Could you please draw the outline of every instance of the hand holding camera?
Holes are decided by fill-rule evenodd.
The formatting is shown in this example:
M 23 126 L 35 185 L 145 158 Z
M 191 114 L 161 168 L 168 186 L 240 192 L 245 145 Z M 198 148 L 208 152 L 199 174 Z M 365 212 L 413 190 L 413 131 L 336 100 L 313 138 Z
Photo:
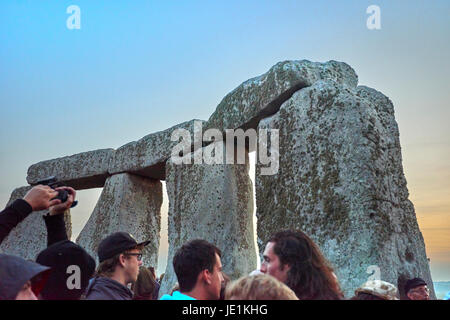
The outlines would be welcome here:
M 52 201 L 56 201 L 51 203 L 49 210 L 51 215 L 55 215 L 63 213 L 68 209 L 77 205 L 77 201 L 75 201 L 76 191 L 72 188 L 67 186 L 63 186 L 56 178 L 57 177 L 52 176 L 42 180 L 37 183 L 43 185 L 44 185 L 51 189 L 56 193 Z
M 73 188 L 65 186 L 63 187 L 58 187 L 54 189 L 59 193 L 60 198 L 65 201 L 61 203 L 54 205 L 50 206 L 49 210 L 49 214 L 52 215 L 62 214 L 63 213 L 68 209 L 75 206 L 77 202 L 75 200 L 76 195 L 76 191 Z
M 58 191 L 55 190 L 48 186 L 39 184 L 40 185 L 35 186 L 30 190 L 26 194 L 23 199 L 31 206 L 33 211 L 45 210 L 51 206 L 61 203 L 61 200 L 56 198 L 58 195 Z

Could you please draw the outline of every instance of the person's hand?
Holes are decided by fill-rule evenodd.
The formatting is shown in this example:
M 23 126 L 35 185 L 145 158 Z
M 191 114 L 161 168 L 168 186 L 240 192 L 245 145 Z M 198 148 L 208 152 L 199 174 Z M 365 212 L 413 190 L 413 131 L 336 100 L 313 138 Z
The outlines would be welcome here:
M 51 200 L 55 198 L 59 193 L 48 186 L 41 185 L 37 185 L 27 192 L 23 199 L 31 206 L 33 211 L 36 211 L 48 209 L 50 206 L 55 205 L 62 202 L 58 199 Z
M 68 198 L 66 202 L 57 204 L 52 206 L 50 206 L 49 213 L 51 215 L 56 215 L 64 213 L 65 211 L 69 209 L 75 200 L 76 195 L 76 191 L 73 188 L 65 186 L 61 187 L 55 188 L 56 191 L 61 190 L 65 190 L 69 193 Z

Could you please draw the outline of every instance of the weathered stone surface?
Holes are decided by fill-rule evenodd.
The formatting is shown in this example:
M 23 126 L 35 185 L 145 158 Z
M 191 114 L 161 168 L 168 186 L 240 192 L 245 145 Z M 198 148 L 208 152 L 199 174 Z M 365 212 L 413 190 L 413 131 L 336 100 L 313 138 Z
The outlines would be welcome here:
M 280 165 L 278 174 L 261 176 L 258 163 L 256 169 L 257 210 L 258 224 L 258 242 L 260 250 L 264 249 L 265 244 L 271 234 L 282 229 L 300 229 L 310 235 L 333 265 L 346 295 L 351 296 L 356 288 L 367 280 L 369 266 L 378 266 L 381 279 L 400 286 L 400 292 L 405 278 L 423 277 L 432 289 L 432 281 L 425 251 L 424 241 L 418 226 L 412 203 L 408 199 L 408 192 L 403 171 L 398 129 L 391 101 L 381 93 L 366 87 L 344 87 L 332 82 L 319 81 L 312 86 L 298 91 L 284 104 L 276 115 L 261 121 L 259 128 L 280 129 Z
M 47 210 L 33 212 L 17 225 L 3 241 L 0 245 L 0 252 L 3 253 L 14 255 L 27 259 L 35 260 L 38 254 L 47 247 L 47 232 L 44 220 L 42 216 L 48 212 Z M 29 186 L 25 187 L 21 187 L 14 190 L 7 205 L 8 206 L 14 202 L 15 200 L 23 198 L 25 195 L 32 187 Z M 70 240 L 71 235 L 71 224 L 70 209 L 65 212 L 66 231 Z
M 163 131 L 150 134 L 137 141 L 131 142 L 117 149 L 115 153 L 114 158 L 109 168 L 109 173 L 114 174 L 122 172 L 128 172 L 156 179 L 165 180 L 165 163 L 170 156 L 173 148 L 180 141 L 171 141 L 171 135 L 174 130 L 179 129 L 184 129 L 190 131 L 192 142 L 194 137 L 194 123 L 196 122 L 201 126 L 204 121 L 200 120 L 191 120 L 172 127 Z M 201 132 L 200 134 L 200 142 L 201 140 Z
M 114 153 L 114 149 L 99 149 L 101 150 L 90 151 L 55 159 L 40 162 L 29 167 L 28 171 L 27 180 L 29 184 L 36 184 L 39 180 L 44 179 L 50 176 L 55 176 L 64 183 L 77 189 L 86 189 L 99 187 L 103 187 L 106 179 L 109 176 L 108 171 L 109 163 Z
M 260 76 L 247 80 L 231 92 L 221 101 L 216 110 L 209 119 L 206 125 L 206 129 L 211 128 L 215 128 L 220 130 L 241 128 L 245 129 L 250 128 L 256 129 L 260 120 L 277 112 L 282 103 L 291 97 L 294 92 L 304 87 L 314 84 L 316 81 L 325 79 L 334 81 L 345 86 L 356 87 L 358 81 L 358 77 L 352 68 L 343 62 L 331 61 L 324 63 L 313 62 L 305 60 L 299 61 L 287 61 L 279 62 L 266 73 Z
M 79 245 L 85 248 L 98 262 L 97 249 L 100 242 L 111 233 L 121 231 L 130 233 L 138 242 L 150 240 L 150 244 L 146 246 L 143 252 L 143 263 L 147 266 L 156 266 L 158 254 L 160 234 L 160 210 L 162 202 L 162 185 L 160 181 L 125 173 L 111 176 L 107 180 L 100 197 L 92 214 L 78 237 L 76 241 Z
M 160 294 L 168 293 L 177 281 L 173 268 L 172 262 L 176 250 L 189 240 L 198 239 L 204 239 L 217 246 L 222 252 L 222 263 L 224 272 L 234 279 L 240 276 L 247 274 L 256 268 L 256 253 L 253 228 L 253 188 L 248 173 L 248 154 L 246 164 L 239 165 L 205 164 L 187 164 L 177 165 L 169 160 L 166 165 L 167 189 L 169 200 L 168 228 L 169 249 L 167 266 L 161 289 Z M 222 141 L 218 146 L 223 148 Z

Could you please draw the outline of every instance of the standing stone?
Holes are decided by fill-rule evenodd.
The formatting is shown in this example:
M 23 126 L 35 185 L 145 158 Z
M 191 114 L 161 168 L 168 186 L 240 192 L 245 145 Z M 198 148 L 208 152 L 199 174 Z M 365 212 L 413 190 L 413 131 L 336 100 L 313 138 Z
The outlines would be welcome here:
M 130 174 L 124 173 L 111 176 L 107 180 L 100 197 L 92 214 L 77 239 L 77 243 L 88 251 L 98 261 L 97 249 L 100 242 L 106 237 L 112 233 L 120 231 L 129 233 L 139 242 L 150 240 L 150 244 L 147 245 L 143 251 L 143 264 L 146 266 L 156 266 L 158 254 L 160 234 L 160 210 L 162 203 L 162 185 L 160 181 L 146 178 Z
M 48 213 L 48 210 L 39 211 L 33 212 L 29 215 L 13 229 L 0 245 L 0 252 L 21 257 L 25 259 L 34 260 L 41 251 L 47 248 L 47 232 L 44 220 L 43 215 Z M 23 198 L 25 194 L 33 187 L 28 186 L 24 187 L 21 187 L 14 190 L 8 202 L 7 206 L 11 205 L 15 200 Z M 71 221 L 70 210 L 67 210 L 64 214 L 64 219 L 66 223 L 66 231 L 70 240 L 71 235 Z
M 377 277 L 379 269 L 381 279 L 395 284 L 402 291 L 405 278 L 420 277 L 426 280 L 434 295 L 432 281 L 425 251 L 424 241 L 418 226 L 412 203 L 408 199 L 408 192 L 402 166 L 402 160 L 398 129 L 391 101 L 381 93 L 366 87 L 348 88 L 335 83 L 319 81 L 312 86 L 299 91 L 283 104 L 277 114 L 260 122 L 259 128 L 279 129 L 280 166 L 277 175 L 260 175 L 261 167 L 257 162 L 256 176 L 258 231 L 258 244 L 262 251 L 271 234 L 283 229 L 299 229 L 311 236 L 334 267 L 346 296 L 352 296 L 355 289 L 368 280 L 369 276 Z
M 256 268 L 257 261 L 253 228 L 253 187 L 248 173 L 249 169 L 248 155 L 247 153 L 246 164 L 237 165 L 229 164 L 175 164 L 169 160 L 166 165 L 167 189 L 169 201 L 168 228 L 169 249 L 167 266 L 161 289 L 160 294 L 168 293 L 177 281 L 173 268 L 172 261 L 177 249 L 190 240 L 197 239 L 203 239 L 217 246 L 222 252 L 222 263 L 224 272 L 233 279 L 249 273 Z M 224 148 L 222 142 L 217 142 L 220 148 Z M 199 149 L 196 153 L 201 152 L 207 148 Z

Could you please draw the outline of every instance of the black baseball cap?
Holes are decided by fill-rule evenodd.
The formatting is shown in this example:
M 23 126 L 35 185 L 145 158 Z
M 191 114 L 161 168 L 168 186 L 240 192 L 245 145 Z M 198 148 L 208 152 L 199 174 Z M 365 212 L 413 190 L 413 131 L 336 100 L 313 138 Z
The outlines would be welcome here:
M 84 292 L 88 285 L 89 280 L 95 271 L 95 260 L 83 248 L 69 240 L 64 240 L 53 244 L 41 252 L 38 256 L 36 260 L 39 264 L 53 268 L 46 285 L 41 292 L 42 297 L 46 300 L 78 300 Z M 70 266 L 78 266 L 80 274 L 80 288 L 68 288 L 67 284 L 68 278 L 73 275 L 68 271 Z
M 405 285 L 405 293 L 407 294 L 410 290 L 419 286 L 426 285 L 428 284 L 422 279 L 420 278 L 414 278 L 409 280 L 408 280 Z
M 98 248 L 98 254 L 100 263 L 108 259 L 113 257 L 118 254 L 123 252 L 134 248 L 140 246 L 144 246 L 148 245 L 151 241 L 146 241 L 139 243 L 134 239 L 132 235 L 126 232 L 117 232 L 110 235 L 101 241 Z

